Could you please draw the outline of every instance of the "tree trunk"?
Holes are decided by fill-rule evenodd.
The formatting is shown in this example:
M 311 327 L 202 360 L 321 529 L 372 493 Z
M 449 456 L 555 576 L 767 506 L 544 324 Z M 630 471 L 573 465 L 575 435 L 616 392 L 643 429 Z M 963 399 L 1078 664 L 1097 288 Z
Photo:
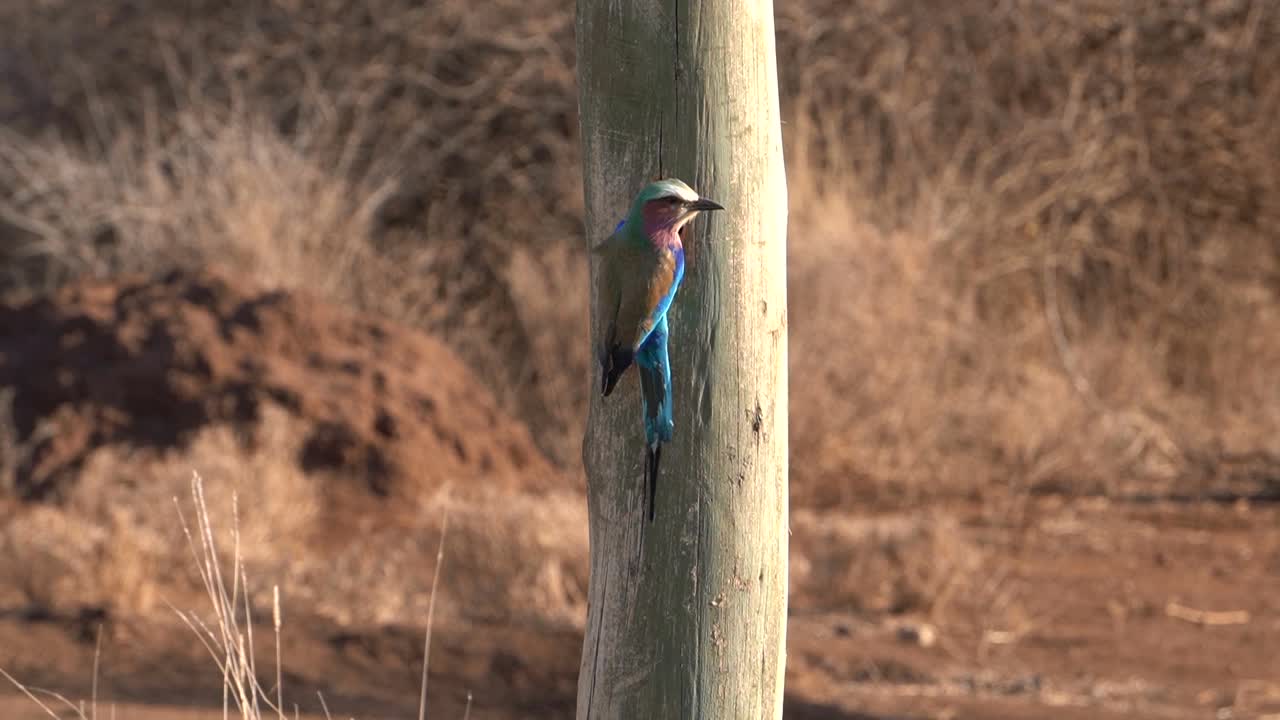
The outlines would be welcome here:
M 643 184 L 659 176 L 677 176 L 728 209 L 696 218 L 685 238 L 689 268 L 669 315 L 676 437 L 663 450 L 654 524 L 644 522 L 643 429 L 636 371 L 628 371 L 611 398 L 601 399 L 595 377 L 583 454 L 588 478 L 591 557 L 589 616 L 578 682 L 578 719 L 717 720 L 781 718 L 784 673 L 787 573 L 787 345 L 785 239 L 787 203 L 779 117 L 772 0 L 578 0 L 577 40 L 588 243 L 597 244 L 612 231 Z

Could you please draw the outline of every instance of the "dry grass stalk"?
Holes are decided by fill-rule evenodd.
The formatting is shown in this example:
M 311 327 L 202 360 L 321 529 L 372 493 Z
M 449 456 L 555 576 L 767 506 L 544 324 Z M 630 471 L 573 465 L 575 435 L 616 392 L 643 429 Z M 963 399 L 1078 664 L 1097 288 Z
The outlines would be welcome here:
M 1269 69 L 1280 61 L 1280 17 L 1257 4 L 1192 2 L 1132 7 L 1108 0 L 1059 4 L 926 1 L 872 5 L 810 0 L 778 6 L 779 47 L 793 206 L 791 286 L 828 288 L 791 298 L 797 438 L 804 448 L 797 502 L 849 500 L 843 488 L 817 488 L 809 477 L 864 479 L 891 495 L 983 473 L 1034 478 L 1037 486 L 1104 492 L 1120 476 L 1169 478 L 1187 470 L 1189 455 L 1274 446 L 1280 406 L 1263 401 L 1280 356 L 1275 227 L 1280 226 L 1280 176 L 1268 159 L 1280 152 L 1280 82 Z M 217 256 L 282 287 L 304 284 L 445 336 L 532 428 L 541 447 L 568 467 L 576 461 L 588 358 L 582 338 L 586 279 L 577 236 L 581 204 L 573 130 L 572 14 L 553 2 L 512 3 L 506 26 L 463 4 L 378 0 L 358 33 L 339 2 L 307 9 L 195 3 L 179 18 L 160 0 L 119 1 L 53 15 L 19 3 L 4 10 L 18 77 L 40 77 L 41 57 L 82 58 L 81 72 L 54 71 L 10 99 L 14 130 L 0 139 L 0 198 L 18 244 L 11 286 L 159 261 L 196 264 Z M 115 20 L 114 31 L 86 42 L 74 29 L 97 22 L 99 13 Z M 56 140 L 27 127 L 70 127 Z M 180 42 L 166 29 L 182 19 Z
M 448 516 L 447 511 L 443 517 L 436 557 L 436 561 L 432 576 L 430 595 L 428 606 L 423 652 L 424 656 L 423 660 L 419 714 L 419 720 L 425 720 L 426 716 L 429 657 L 431 642 L 431 635 L 434 623 L 434 615 L 436 591 L 443 562 L 444 543 L 448 526 Z M 471 700 L 468 696 L 468 710 Z
M 70 701 L 62 694 L 25 685 L 1 668 L 0 675 L 54 720 L 62 720 L 62 716 L 40 697 L 43 696 L 49 698 L 57 704 L 66 707 L 80 720 L 91 720 L 84 713 L 82 707 Z
M 1170 617 L 1198 625 L 1207 626 L 1239 625 L 1246 624 L 1250 621 L 1250 613 L 1244 610 L 1224 611 L 1208 611 L 1189 607 L 1176 602 L 1171 601 L 1166 604 L 1165 613 Z
M 210 625 L 193 613 L 172 608 L 177 615 L 200 640 L 216 663 L 223 677 L 223 716 L 230 717 L 232 705 L 243 720 L 260 720 L 263 701 L 278 714 L 282 712 L 257 680 L 252 633 L 252 620 L 248 598 L 248 588 L 241 561 L 238 520 L 232 520 L 231 586 L 228 590 L 204 495 L 203 480 L 194 472 L 190 486 L 196 522 L 194 535 L 180 504 L 174 499 L 185 536 L 213 611 L 214 621 Z

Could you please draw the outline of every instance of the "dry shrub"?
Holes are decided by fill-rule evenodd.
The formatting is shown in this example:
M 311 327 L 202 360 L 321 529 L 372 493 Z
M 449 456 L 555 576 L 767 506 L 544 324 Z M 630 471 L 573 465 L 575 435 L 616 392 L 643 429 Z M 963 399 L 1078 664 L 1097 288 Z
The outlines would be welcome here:
M 541 447 L 561 463 L 575 459 L 585 392 L 571 379 L 586 373 L 586 352 L 545 351 L 576 346 L 585 323 L 585 302 L 548 306 L 543 297 L 585 297 L 585 272 L 564 271 L 568 247 L 577 250 L 581 200 L 576 143 L 570 11 L 554 0 L 467 4 L 377 0 L 356 5 L 338 0 L 304 4 L 147 0 L 114 0 L 108 3 L 20 2 L 0 7 L 0 66 L 9 82 L 0 92 L 0 120 L 11 129 L 0 164 L 0 198 L 21 197 L 16 212 L 0 213 L 0 257 L 6 269 L 0 292 L 88 271 L 111 272 L 115 263 L 197 262 L 236 248 L 245 270 L 312 287 L 439 334 L 487 380 L 505 406 L 528 421 Z M 174 251 L 155 256 L 156 245 L 113 220 L 143 211 L 170 216 L 146 220 L 178 235 Z M 547 281 L 510 283 L 516 262 L 522 270 Z
M 1179 449 L 1137 408 L 1159 407 L 1168 392 L 1139 348 L 1107 335 L 1065 350 L 1093 364 L 1066 372 L 1043 316 L 1028 321 L 1018 332 L 1005 332 L 980 318 L 972 277 L 957 271 L 955 216 L 940 203 L 927 204 L 905 228 L 883 230 L 861 220 L 859 192 L 848 185 L 801 188 L 792 225 L 790 271 L 792 411 L 793 495 L 800 504 L 826 508 L 874 503 L 906 507 L 946 493 L 967 495 L 988 485 L 994 472 L 1032 486 L 1072 479 L 1106 479 L 1120 471 L 1168 474 Z M 1073 383 L 1073 373 L 1097 373 L 1111 381 L 1107 386 L 1081 388 Z M 1129 402 L 1117 410 L 1102 404 L 1101 397 Z M 1132 397 L 1135 392 L 1156 393 L 1141 406 Z M 807 176 L 795 174 L 796 185 Z
M 1271 70 L 1280 59 L 1280 16 L 1259 3 L 1190 1 L 1136 6 L 1103 0 L 1054 4 L 921 1 L 849 5 L 816 1 L 778 6 L 783 83 L 794 92 L 788 136 L 793 195 L 791 268 L 797 486 L 801 501 L 837 502 L 851 491 L 830 485 L 841 473 L 872 482 L 979 478 L 994 472 L 1064 489 L 1112 489 L 1128 475 L 1170 478 L 1204 458 L 1245 449 L 1276 449 L 1277 407 L 1268 368 L 1280 367 L 1280 248 L 1275 229 L 1280 218 L 1280 136 L 1270 119 L 1280 107 L 1280 84 Z
M 1280 16 L 1265 3 L 1227 0 L 1131 4 L 1115 0 L 843 2 L 778 2 L 779 57 L 791 188 L 792 386 L 797 501 L 831 505 L 867 492 L 908 500 L 943 479 L 978 486 L 995 476 L 1068 489 L 1109 489 L 1120 476 L 1172 477 L 1223 453 L 1276 449 L 1280 417 L 1271 369 L 1280 366 L 1280 179 L 1273 158 L 1280 156 Z M 84 271 L 228 255 L 278 283 L 310 285 L 438 333 L 471 364 L 553 457 L 569 468 L 576 462 L 589 362 L 584 336 L 586 277 L 581 252 L 571 9 L 553 0 L 421 4 L 402 0 L 236 3 L 113 0 L 99 3 L 17 2 L 0 7 L 0 63 L 9 82 L 0 92 L 0 195 L 11 207 L 0 227 L 7 288 Z
M 435 613 L 437 622 L 582 630 L 586 616 L 587 562 L 586 510 L 579 495 L 567 493 L 533 497 L 516 495 L 461 501 L 444 494 L 424 499 L 417 512 L 421 521 L 411 528 L 370 528 L 366 535 L 341 547 L 303 554 L 273 568 L 292 590 L 291 603 L 344 625 L 364 627 L 392 624 L 417 624 L 426 616 L 435 547 L 444 516 L 448 516 L 448 546 Z
M 54 613 L 73 613 L 85 606 L 99 606 L 115 617 L 163 610 L 162 600 L 176 601 L 201 592 L 174 514 L 174 501 L 183 497 L 193 467 L 210 477 L 208 496 L 213 506 L 230 508 L 233 494 L 239 495 L 238 531 L 245 544 L 245 561 L 259 568 L 301 553 L 318 510 L 316 485 L 283 458 L 293 457 L 301 443 L 300 429 L 289 427 L 287 413 L 267 407 L 257 442 L 252 449 L 228 426 L 212 426 L 199 432 L 186 452 L 161 454 L 108 446 L 90 455 L 74 492 L 60 505 L 38 505 L 0 521 L 0 543 L 5 561 L 0 566 L 0 584 L 21 589 L 22 603 Z
M 933 617 L 934 621 L 944 620 L 956 595 L 973 596 L 984 559 L 983 551 L 967 538 L 956 521 L 939 516 L 884 516 L 871 519 L 855 519 L 844 513 L 823 513 L 799 509 L 791 519 L 794 534 L 791 572 L 790 607 L 803 612 L 911 613 Z
M 830 507 L 847 504 L 861 493 L 881 497 L 912 492 L 901 480 L 939 472 L 939 454 L 920 450 L 947 447 L 945 434 L 973 433 L 943 416 L 949 409 L 939 401 L 955 387 L 944 375 L 953 343 L 971 350 L 977 343 L 968 336 L 978 330 L 962 326 L 942 277 L 926 227 L 915 232 L 884 232 L 860 220 L 849 189 L 800 185 L 812 177 L 793 172 L 789 272 L 793 495 L 799 503 Z
M 349 279 L 370 264 L 379 264 L 371 243 L 374 214 L 394 187 L 395 168 L 352 179 L 333 155 L 335 136 L 323 130 L 286 137 L 261 118 L 207 104 L 182 109 L 176 119 L 177 129 L 163 136 L 151 127 L 135 128 L 111 118 L 108 145 L 85 149 L 56 140 L 33 143 L 10 132 L 0 137 L 0 168 L 5 186 L 13 189 L 0 206 L 6 220 L 24 234 L 18 251 L 23 261 L 9 267 L 9 274 L 29 273 L 22 281 L 27 287 L 54 286 L 83 275 L 107 276 L 226 262 L 267 287 L 306 287 L 352 303 L 356 287 Z
M 86 606 L 104 608 L 110 616 L 155 615 L 168 603 L 182 608 L 197 603 L 203 591 L 174 512 L 174 502 L 185 497 L 193 468 L 204 478 L 207 503 L 219 517 L 230 518 L 234 499 L 236 523 L 221 530 L 238 536 L 240 560 L 249 576 L 277 581 L 293 612 L 313 613 L 343 625 L 413 624 L 425 616 L 441 523 L 448 514 L 450 543 L 437 619 L 561 628 L 581 627 L 586 603 L 586 512 L 577 494 L 482 496 L 465 500 L 451 498 L 446 490 L 422 499 L 413 511 L 363 518 L 342 517 L 343 524 L 359 526 L 358 533 L 334 530 L 330 519 L 349 510 L 333 506 L 323 478 L 306 475 L 294 462 L 308 430 L 284 411 L 267 405 L 253 438 L 222 424 L 203 428 L 184 451 L 132 451 L 113 446 L 92 453 L 77 484 L 60 506 L 38 505 L 0 519 L 0 601 L 52 613 L 73 615 Z M 271 607 L 270 586 L 253 587 L 251 597 L 256 608 Z
M 1046 618 L 1033 612 L 1034 581 L 1026 578 L 1019 566 L 1018 551 L 993 545 L 985 531 L 940 509 L 859 516 L 840 510 L 829 512 L 800 508 L 792 513 L 789 607 L 795 614 L 876 617 L 896 616 L 912 627 L 925 620 L 942 633 L 947 651 L 956 656 L 975 651 L 981 664 L 989 644 L 1006 643 L 1044 626 Z M 1027 521 L 1026 509 L 1015 500 L 1001 507 L 998 502 L 984 505 L 998 524 Z

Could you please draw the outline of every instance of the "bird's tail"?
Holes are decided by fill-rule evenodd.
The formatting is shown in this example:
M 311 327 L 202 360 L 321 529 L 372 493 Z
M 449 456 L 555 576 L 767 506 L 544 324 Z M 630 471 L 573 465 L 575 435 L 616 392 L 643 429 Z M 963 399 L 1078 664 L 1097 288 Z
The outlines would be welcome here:
M 656 489 L 662 445 L 659 441 L 646 446 L 646 463 L 647 511 L 648 520 L 651 524 L 655 520 L 656 497 Z
M 658 323 L 636 355 L 636 363 L 640 374 L 646 438 L 646 479 L 647 513 L 650 523 L 655 519 L 656 489 L 662 444 L 672 439 L 674 427 L 672 404 L 672 390 L 667 345 L 667 329 L 665 315 Z

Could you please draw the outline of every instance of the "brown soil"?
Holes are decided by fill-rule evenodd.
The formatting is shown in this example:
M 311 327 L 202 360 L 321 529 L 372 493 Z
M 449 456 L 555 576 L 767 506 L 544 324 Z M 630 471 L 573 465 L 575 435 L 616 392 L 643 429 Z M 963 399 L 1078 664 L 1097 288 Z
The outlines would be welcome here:
M 0 385 L 14 388 L 12 414 L 20 443 L 43 435 L 17 470 L 14 494 L 23 501 L 64 499 L 93 449 L 110 445 L 157 453 L 186 445 L 200 428 L 225 423 L 249 427 L 261 420 L 263 406 L 276 405 L 311 428 L 295 461 L 302 472 L 327 474 L 349 486 L 350 497 L 399 498 L 428 493 L 449 482 L 464 492 L 478 485 L 499 492 L 546 491 L 558 481 L 523 427 L 499 413 L 493 399 L 452 352 L 431 338 L 369 316 L 356 316 L 303 294 L 264 291 L 238 284 L 229 273 L 173 273 L 160 278 L 139 277 L 116 282 L 82 282 L 32 302 L 0 306 L 0 326 L 7 330 L 0 351 Z
M 460 718 L 471 691 L 475 718 L 567 717 L 572 714 L 585 594 L 585 511 L 576 478 L 556 473 L 462 364 L 430 337 L 385 322 L 337 310 L 303 294 L 258 291 L 221 272 L 74 284 L 49 297 L 0 307 L 0 384 L 14 391 L 9 468 L 0 498 L 0 669 L 78 700 L 90 697 L 95 635 L 102 628 L 99 693 L 133 717 L 200 718 L 221 704 L 220 675 L 204 650 L 163 604 L 139 599 L 153 593 L 184 609 L 201 607 L 167 497 L 179 493 L 191 468 L 207 472 L 220 461 L 261 474 L 241 485 L 245 560 L 256 617 L 270 618 L 269 584 L 280 583 L 286 606 L 282 648 L 286 692 L 305 712 L 319 712 L 318 689 L 336 714 L 408 718 L 417 708 L 425 600 L 442 513 L 451 516 L 432 647 L 430 694 L 433 713 Z M 1188 495 L 1177 488 L 1106 498 L 992 484 L 934 488 L 910 506 L 859 488 L 860 506 L 823 511 L 799 505 L 792 516 L 792 591 L 786 713 L 788 718 L 1144 718 L 1259 717 L 1280 711 L 1280 509 L 1271 501 L 1276 469 L 1263 458 L 1224 481 L 1223 492 Z M 270 668 L 276 651 L 269 623 L 255 629 L 260 666 Z M 34 717 L 30 700 L 0 697 L 0 717 Z M 277 424 L 292 440 L 272 440 Z
M 1271 504 L 1158 501 L 1135 503 L 1048 497 L 1028 501 L 1019 513 L 992 515 L 992 497 L 980 502 L 938 501 L 928 510 L 959 520 L 960 534 L 982 558 L 973 578 L 958 593 L 944 587 L 932 607 L 922 613 L 855 615 L 837 613 L 793 615 L 789 629 L 788 688 L 791 693 L 892 716 L 1015 718 L 1168 717 L 1256 717 L 1280 711 L 1280 594 L 1280 509 Z M 923 623 L 936 630 L 936 644 L 923 648 L 910 632 Z
M 992 553 L 980 573 L 992 586 L 986 611 L 972 616 L 943 609 L 933 612 L 794 612 L 789 626 L 787 718 L 1145 718 L 1262 717 L 1280 711 L 1280 679 L 1275 660 L 1280 638 L 1280 511 L 1268 507 L 1168 504 L 1114 506 L 1094 503 L 1064 503 L 1051 500 L 1035 503 L 1036 519 L 1019 530 L 988 525 L 979 508 L 955 506 L 947 512 L 969 517 L 962 533 Z M 445 717 L 460 717 L 467 692 L 474 692 L 476 718 L 570 717 L 572 711 L 580 633 L 506 625 L 447 623 L 432 637 L 431 703 Z M 287 688 L 304 709 L 319 712 L 312 690 L 322 689 L 331 708 L 366 718 L 411 716 L 416 703 L 421 646 L 421 627 L 336 628 L 321 618 L 287 618 L 283 647 Z M 183 628 L 138 619 L 113 624 L 103 651 L 100 693 L 119 702 L 216 705 L 220 696 L 217 673 Z M 84 620 L 69 618 L 22 619 L 11 616 L 0 623 L 0 665 L 28 681 L 87 699 L 93 658 L 92 631 Z M 1179 609 L 1244 612 L 1222 618 L 1233 624 L 1208 625 Z M 809 556 L 816 545 L 797 527 L 793 555 Z M 925 648 L 909 631 L 926 625 L 935 629 L 936 642 Z M 270 658 L 275 648 L 269 639 L 260 642 L 260 657 Z M 161 717 L 198 718 L 178 708 Z

